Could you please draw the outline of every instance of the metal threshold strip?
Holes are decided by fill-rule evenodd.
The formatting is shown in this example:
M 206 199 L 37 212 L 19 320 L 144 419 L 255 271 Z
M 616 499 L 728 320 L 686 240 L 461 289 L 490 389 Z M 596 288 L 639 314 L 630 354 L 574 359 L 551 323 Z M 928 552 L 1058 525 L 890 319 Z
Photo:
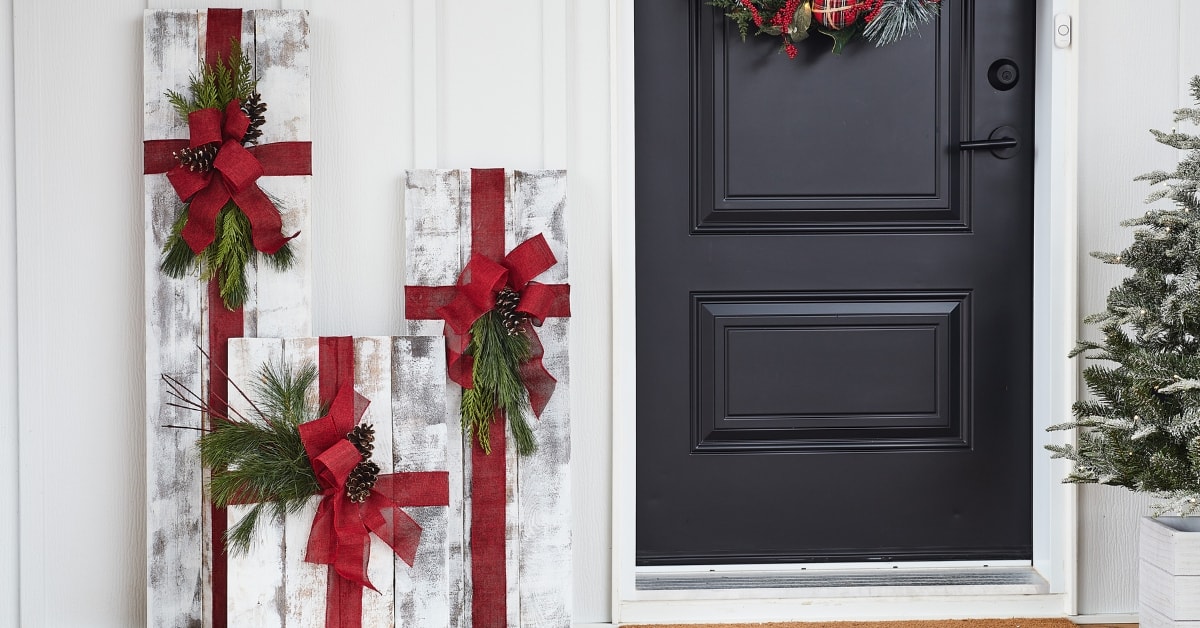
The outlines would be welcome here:
M 711 591 L 716 593 L 748 590 L 771 591 L 771 597 L 856 597 L 934 595 L 1036 595 L 1049 593 L 1048 582 L 1030 566 L 1013 567 L 982 567 L 761 571 L 720 572 L 716 571 L 694 572 L 664 572 L 642 571 L 636 575 L 636 587 L 638 591 L 679 592 Z

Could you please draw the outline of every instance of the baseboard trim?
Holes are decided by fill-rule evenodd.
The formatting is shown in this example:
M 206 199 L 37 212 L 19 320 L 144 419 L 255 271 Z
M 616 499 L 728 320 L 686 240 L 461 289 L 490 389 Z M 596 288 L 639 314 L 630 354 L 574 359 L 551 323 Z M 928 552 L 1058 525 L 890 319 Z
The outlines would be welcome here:
M 1083 625 L 1102 624 L 1135 624 L 1139 623 L 1139 617 L 1137 613 L 1120 613 L 1118 614 L 1095 614 L 1068 616 L 1068 619 L 1077 624 Z
M 1066 617 L 1066 599 L 1065 594 L 1011 595 L 897 596 L 818 598 L 783 598 L 762 596 L 763 589 L 752 592 L 743 590 L 740 597 L 729 596 L 722 599 L 652 600 L 625 601 L 620 604 L 615 622 L 620 625 L 711 623 L 743 623 L 799 621 L 887 621 L 925 619 L 998 619 L 1016 617 Z

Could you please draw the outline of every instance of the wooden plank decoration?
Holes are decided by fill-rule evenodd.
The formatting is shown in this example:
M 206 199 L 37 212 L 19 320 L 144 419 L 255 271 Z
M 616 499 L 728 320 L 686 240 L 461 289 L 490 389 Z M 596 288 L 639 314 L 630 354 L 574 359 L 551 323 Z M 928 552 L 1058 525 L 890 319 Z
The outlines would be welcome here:
M 187 95 L 190 82 L 217 49 L 239 35 L 243 53 L 251 60 L 261 94 L 269 107 L 258 146 L 285 143 L 302 146 L 306 155 L 309 132 L 309 61 L 307 13 L 302 11 L 146 11 L 144 17 L 144 123 L 146 167 L 144 207 L 145 243 L 147 410 L 147 624 L 154 626 L 226 626 L 223 606 L 214 614 L 214 598 L 224 596 L 224 559 L 220 552 L 214 554 L 212 536 L 221 532 L 221 511 L 214 520 L 203 491 L 203 476 L 196 449 L 197 430 L 163 428 L 167 425 L 200 427 L 196 413 L 170 407 L 159 375 L 168 375 L 222 405 L 225 395 L 216 379 L 209 390 L 210 372 L 196 347 L 208 349 L 217 368 L 223 365 L 227 335 L 304 336 L 311 334 L 309 251 L 307 235 L 290 240 L 296 262 L 285 272 L 251 262 L 247 275 L 249 294 L 241 310 L 229 311 L 195 275 L 174 280 L 159 270 L 163 249 L 182 205 L 178 194 L 163 172 L 172 165 L 171 151 L 185 144 L 191 130 L 164 95 L 169 89 Z M 309 226 L 310 176 L 276 167 L 256 182 L 281 212 L 283 235 L 305 232 Z
M 461 467 L 448 466 L 448 457 L 458 447 L 448 447 L 445 371 L 445 359 L 440 337 L 359 337 L 353 339 L 354 388 L 371 403 L 361 421 L 374 425 L 376 446 L 371 456 L 383 474 L 449 471 L 450 481 L 461 485 Z M 229 625 L 264 627 L 326 627 L 326 598 L 329 575 L 327 566 L 305 562 L 306 549 L 319 498 L 315 496 L 303 512 L 289 515 L 282 526 L 273 521 L 261 523 L 250 553 L 229 557 Z M 449 541 L 446 506 L 417 506 L 403 508 L 422 528 L 412 568 L 397 558 L 385 543 L 372 534 L 368 576 L 378 592 L 362 591 L 361 625 L 375 627 L 434 627 L 450 625 Z M 318 338 L 262 339 L 243 338 L 230 340 L 230 380 L 250 395 L 262 365 L 290 365 L 293 370 L 322 363 Z M 249 402 L 235 393 L 230 401 L 232 408 L 249 415 Z M 230 522 L 239 519 L 248 506 L 230 508 Z M 318 387 L 315 383 L 309 391 L 310 403 L 318 404 Z
M 539 446 L 531 456 L 518 456 L 512 439 L 504 440 L 504 450 L 486 457 L 470 437 L 459 432 L 463 485 L 450 487 L 462 491 L 463 500 L 451 502 L 451 578 L 463 584 L 452 591 L 452 625 L 459 628 L 504 626 L 561 627 L 571 624 L 570 446 L 567 357 L 569 318 L 559 315 L 547 317 L 536 332 L 544 351 L 543 365 L 558 384 L 538 420 L 530 422 Z M 565 171 L 418 170 L 407 172 L 405 202 L 407 281 L 406 313 L 409 333 L 442 335 L 444 327 L 428 301 L 454 284 L 473 254 L 501 257 L 535 236 L 543 236 L 557 262 L 535 280 L 561 288 L 564 307 L 568 277 L 566 225 Z M 495 473 L 494 462 L 502 455 L 504 522 L 491 521 L 474 512 L 489 493 L 475 474 L 482 462 L 489 476 Z M 478 187 L 482 180 L 502 188 L 503 251 L 488 251 L 481 235 L 501 210 L 497 199 L 488 199 L 488 209 L 472 208 L 489 195 Z M 458 425 L 460 387 L 451 381 L 447 398 L 452 424 Z M 492 443 L 508 429 L 502 422 L 492 429 Z M 494 553 L 496 540 L 502 541 L 499 557 Z M 480 526 L 495 529 L 481 534 Z M 486 538 L 494 532 L 503 539 Z

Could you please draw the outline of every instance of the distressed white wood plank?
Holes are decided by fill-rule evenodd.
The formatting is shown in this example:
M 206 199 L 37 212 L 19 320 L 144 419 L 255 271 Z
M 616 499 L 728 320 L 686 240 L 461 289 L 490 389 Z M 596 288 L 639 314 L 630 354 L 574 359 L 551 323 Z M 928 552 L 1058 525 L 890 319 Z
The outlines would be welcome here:
M 572 583 L 571 528 L 569 385 L 568 353 L 570 318 L 552 317 L 543 322 L 537 333 L 544 348 L 543 364 L 559 384 L 540 418 L 532 423 L 538 442 L 538 451 L 520 461 L 518 468 L 518 523 L 520 626 L 546 628 L 571 625 L 573 588 L 565 583 Z M 567 269 L 566 173 L 562 171 L 513 172 L 512 221 L 508 229 L 517 243 L 542 233 L 559 261 L 535 280 L 546 283 L 569 283 Z
M 261 143 L 311 140 L 310 115 L 311 101 L 310 86 L 311 60 L 307 11 L 292 10 L 255 10 L 253 14 L 253 39 L 242 39 L 255 42 L 255 65 L 259 92 L 268 106 Z M 311 335 L 311 176 L 262 177 L 258 185 L 275 200 L 283 221 L 283 234 L 290 235 L 299 232 L 300 236 L 291 240 L 296 262 L 291 269 L 279 272 L 263 261 L 256 264 L 256 324 L 253 335 L 271 337 L 306 337 Z
M 228 573 L 227 615 L 230 626 L 259 626 L 265 628 L 284 628 L 286 613 L 286 594 L 284 574 L 284 532 L 280 523 L 267 514 L 258 521 L 253 547 L 244 554 L 231 553 L 228 558 Z M 228 374 L 231 381 L 257 403 L 256 387 L 260 379 L 261 369 L 268 364 L 278 369 L 285 359 L 283 341 L 279 339 L 234 339 L 229 344 Z M 250 400 L 245 399 L 231 384 L 229 404 L 232 416 L 252 417 L 254 411 Z M 228 522 L 231 529 L 253 506 L 231 506 L 228 510 Z
M 146 335 L 147 568 L 147 621 L 148 625 L 202 626 L 208 574 L 204 567 L 202 476 L 194 444 L 199 432 L 161 427 L 168 424 L 199 426 L 198 414 L 169 407 L 159 375 L 169 374 L 194 391 L 204 391 L 201 362 L 196 347 L 204 344 L 202 317 L 203 286 L 191 278 L 171 279 L 158 270 L 159 259 L 179 207 L 179 200 L 163 175 L 145 177 L 144 215 L 146 234 L 144 242 Z M 144 15 L 144 139 L 186 137 L 186 126 L 162 95 L 167 89 L 184 90 L 200 59 L 198 14 L 194 11 L 178 12 L 147 11 Z
M 569 319 L 551 319 L 538 331 L 546 351 L 544 362 L 560 383 L 540 421 L 533 425 L 539 441 L 539 452 L 531 458 L 520 459 L 510 438 L 505 454 L 508 462 L 506 523 L 506 551 L 508 624 L 515 626 L 568 626 L 571 615 L 571 558 L 569 468 L 570 454 L 567 349 Z M 409 249 L 408 285 L 451 285 L 470 254 L 470 172 L 444 171 L 410 171 L 406 180 L 406 239 Z M 541 232 L 560 262 L 537 279 L 546 283 L 567 283 L 566 179 L 563 171 L 506 172 L 505 197 L 506 250 Z M 462 519 L 464 528 L 463 625 L 470 625 L 471 584 L 470 579 L 470 445 L 464 438 Z M 437 321 L 410 321 L 410 332 L 439 333 L 442 325 Z M 457 396 L 452 412 L 457 420 Z M 458 386 L 451 383 L 448 388 L 460 393 Z M 456 255 L 452 248 L 456 239 L 459 247 Z
M 374 426 L 376 443 L 371 459 L 378 465 L 382 473 L 391 473 L 393 469 L 393 450 L 387 445 L 393 442 L 392 419 L 392 354 L 390 337 L 359 337 L 354 339 L 355 388 L 371 402 L 362 421 Z M 371 535 L 371 545 L 368 578 L 380 593 L 365 590 L 363 594 L 363 616 L 372 618 L 371 625 L 383 627 L 394 625 L 395 585 L 394 552 L 375 535 Z
M 309 500 L 304 510 L 286 517 L 284 524 L 283 576 L 285 581 L 286 601 L 285 626 L 292 628 L 306 626 L 321 626 L 319 618 L 324 618 L 327 566 L 309 563 L 304 560 L 312 523 L 320 498 L 315 496 Z M 306 365 L 319 366 L 319 339 L 310 337 L 284 339 L 284 354 L 291 367 L 298 370 Z M 320 408 L 319 379 L 314 381 L 307 391 L 306 400 L 310 407 Z
M 392 380 L 393 462 L 395 472 L 448 471 L 451 500 L 456 501 L 462 493 L 461 448 L 456 441 L 449 441 L 446 410 L 445 354 L 441 337 L 392 337 Z M 423 529 L 413 567 L 395 559 L 396 602 L 395 626 L 407 628 L 436 628 L 451 625 L 451 612 L 460 608 L 452 603 L 450 584 L 458 579 L 450 573 L 449 521 L 447 507 L 415 507 L 405 509 Z

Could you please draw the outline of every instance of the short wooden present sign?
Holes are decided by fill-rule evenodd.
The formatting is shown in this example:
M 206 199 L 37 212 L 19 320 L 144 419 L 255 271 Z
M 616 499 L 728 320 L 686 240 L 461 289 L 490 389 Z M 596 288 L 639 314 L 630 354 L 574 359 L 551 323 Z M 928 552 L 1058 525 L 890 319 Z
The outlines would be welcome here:
M 1147 628 L 1187 627 L 1200 628 L 1200 517 L 1165 517 L 1146 517 L 1142 519 L 1139 532 L 1139 570 L 1140 626 Z
M 472 376 L 462 318 L 453 315 L 455 300 L 473 292 L 474 312 L 492 307 L 497 295 L 475 291 L 485 274 L 493 291 L 503 284 L 521 293 L 521 309 L 536 301 L 538 327 L 525 328 L 539 350 L 520 369 L 536 419 L 530 421 L 538 449 L 529 456 L 518 455 L 502 414 L 490 430 L 490 455 L 469 432 L 461 436 L 463 484 L 450 486 L 462 499 L 451 499 L 451 582 L 462 584 L 452 592 L 452 602 L 458 606 L 451 625 L 462 628 L 559 627 L 571 625 L 570 441 L 568 391 L 569 288 L 567 283 L 566 176 L 564 171 L 489 170 L 424 170 L 407 172 L 405 202 L 407 258 L 406 317 L 412 334 L 445 335 L 450 378 L 461 384 Z M 453 421 L 458 422 L 461 387 L 451 383 L 449 406 Z
M 160 373 L 207 397 L 210 407 L 223 408 L 226 339 L 239 336 L 306 336 L 310 334 L 310 280 L 307 236 L 289 240 L 293 261 L 287 271 L 249 261 L 242 307 L 225 307 L 218 279 L 202 281 L 199 272 L 174 279 L 159 268 L 186 201 L 191 206 L 183 235 L 194 252 L 218 234 L 213 214 L 235 202 L 249 218 L 255 249 L 266 253 L 308 227 L 310 202 L 309 61 L 307 12 L 301 11 L 215 9 L 208 11 L 147 11 L 144 16 L 145 278 L 147 400 L 147 625 L 158 626 L 224 626 L 225 563 L 218 544 L 225 511 L 211 511 L 203 491 L 203 474 L 196 450 L 197 429 L 173 429 L 165 425 L 199 428 L 197 414 L 169 406 Z M 213 108 L 183 117 L 166 92 L 189 95 L 191 79 L 229 59 L 236 45 L 249 62 L 268 112 L 249 106 L 245 110 L 262 119 L 255 121 L 237 107 Z M 184 162 L 178 155 L 211 150 L 208 163 Z M 205 348 L 212 358 L 207 364 L 196 347 Z
M 230 381 L 243 391 L 252 392 L 263 365 L 290 367 L 294 373 L 306 364 L 320 367 L 320 379 L 309 388 L 310 403 L 318 407 L 348 392 L 347 385 L 367 403 L 359 424 L 373 425 L 375 446 L 369 459 L 380 467 L 380 485 L 389 473 L 395 484 L 391 490 L 403 512 L 393 511 L 395 517 L 416 522 L 408 549 L 393 549 L 375 534 L 371 534 L 366 573 L 373 590 L 348 585 L 331 566 L 315 564 L 310 536 L 316 532 L 322 509 L 346 498 L 341 489 L 311 499 L 304 511 L 288 515 L 283 523 L 260 521 L 255 543 L 248 553 L 229 556 L 228 618 L 231 626 L 323 627 L 327 626 L 422 627 L 450 626 L 451 621 L 448 522 L 449 483 L 461 483 L 461 451 L 446 422 L 445 361 L 439 337 L 360 337 L 346 338 L 237 339 L 230 340 Z M 249 398 L 236 394 L 230 399 L 231 411 L 252 414 Z M 250 506 L 230 507 L 230 523 L 240 518 Z M 323 420 L 336 413 L 336 400 Z M 344 500 L 339 507 L 359 508 Z M 334 435 L 344 440 L 344 428 Z

